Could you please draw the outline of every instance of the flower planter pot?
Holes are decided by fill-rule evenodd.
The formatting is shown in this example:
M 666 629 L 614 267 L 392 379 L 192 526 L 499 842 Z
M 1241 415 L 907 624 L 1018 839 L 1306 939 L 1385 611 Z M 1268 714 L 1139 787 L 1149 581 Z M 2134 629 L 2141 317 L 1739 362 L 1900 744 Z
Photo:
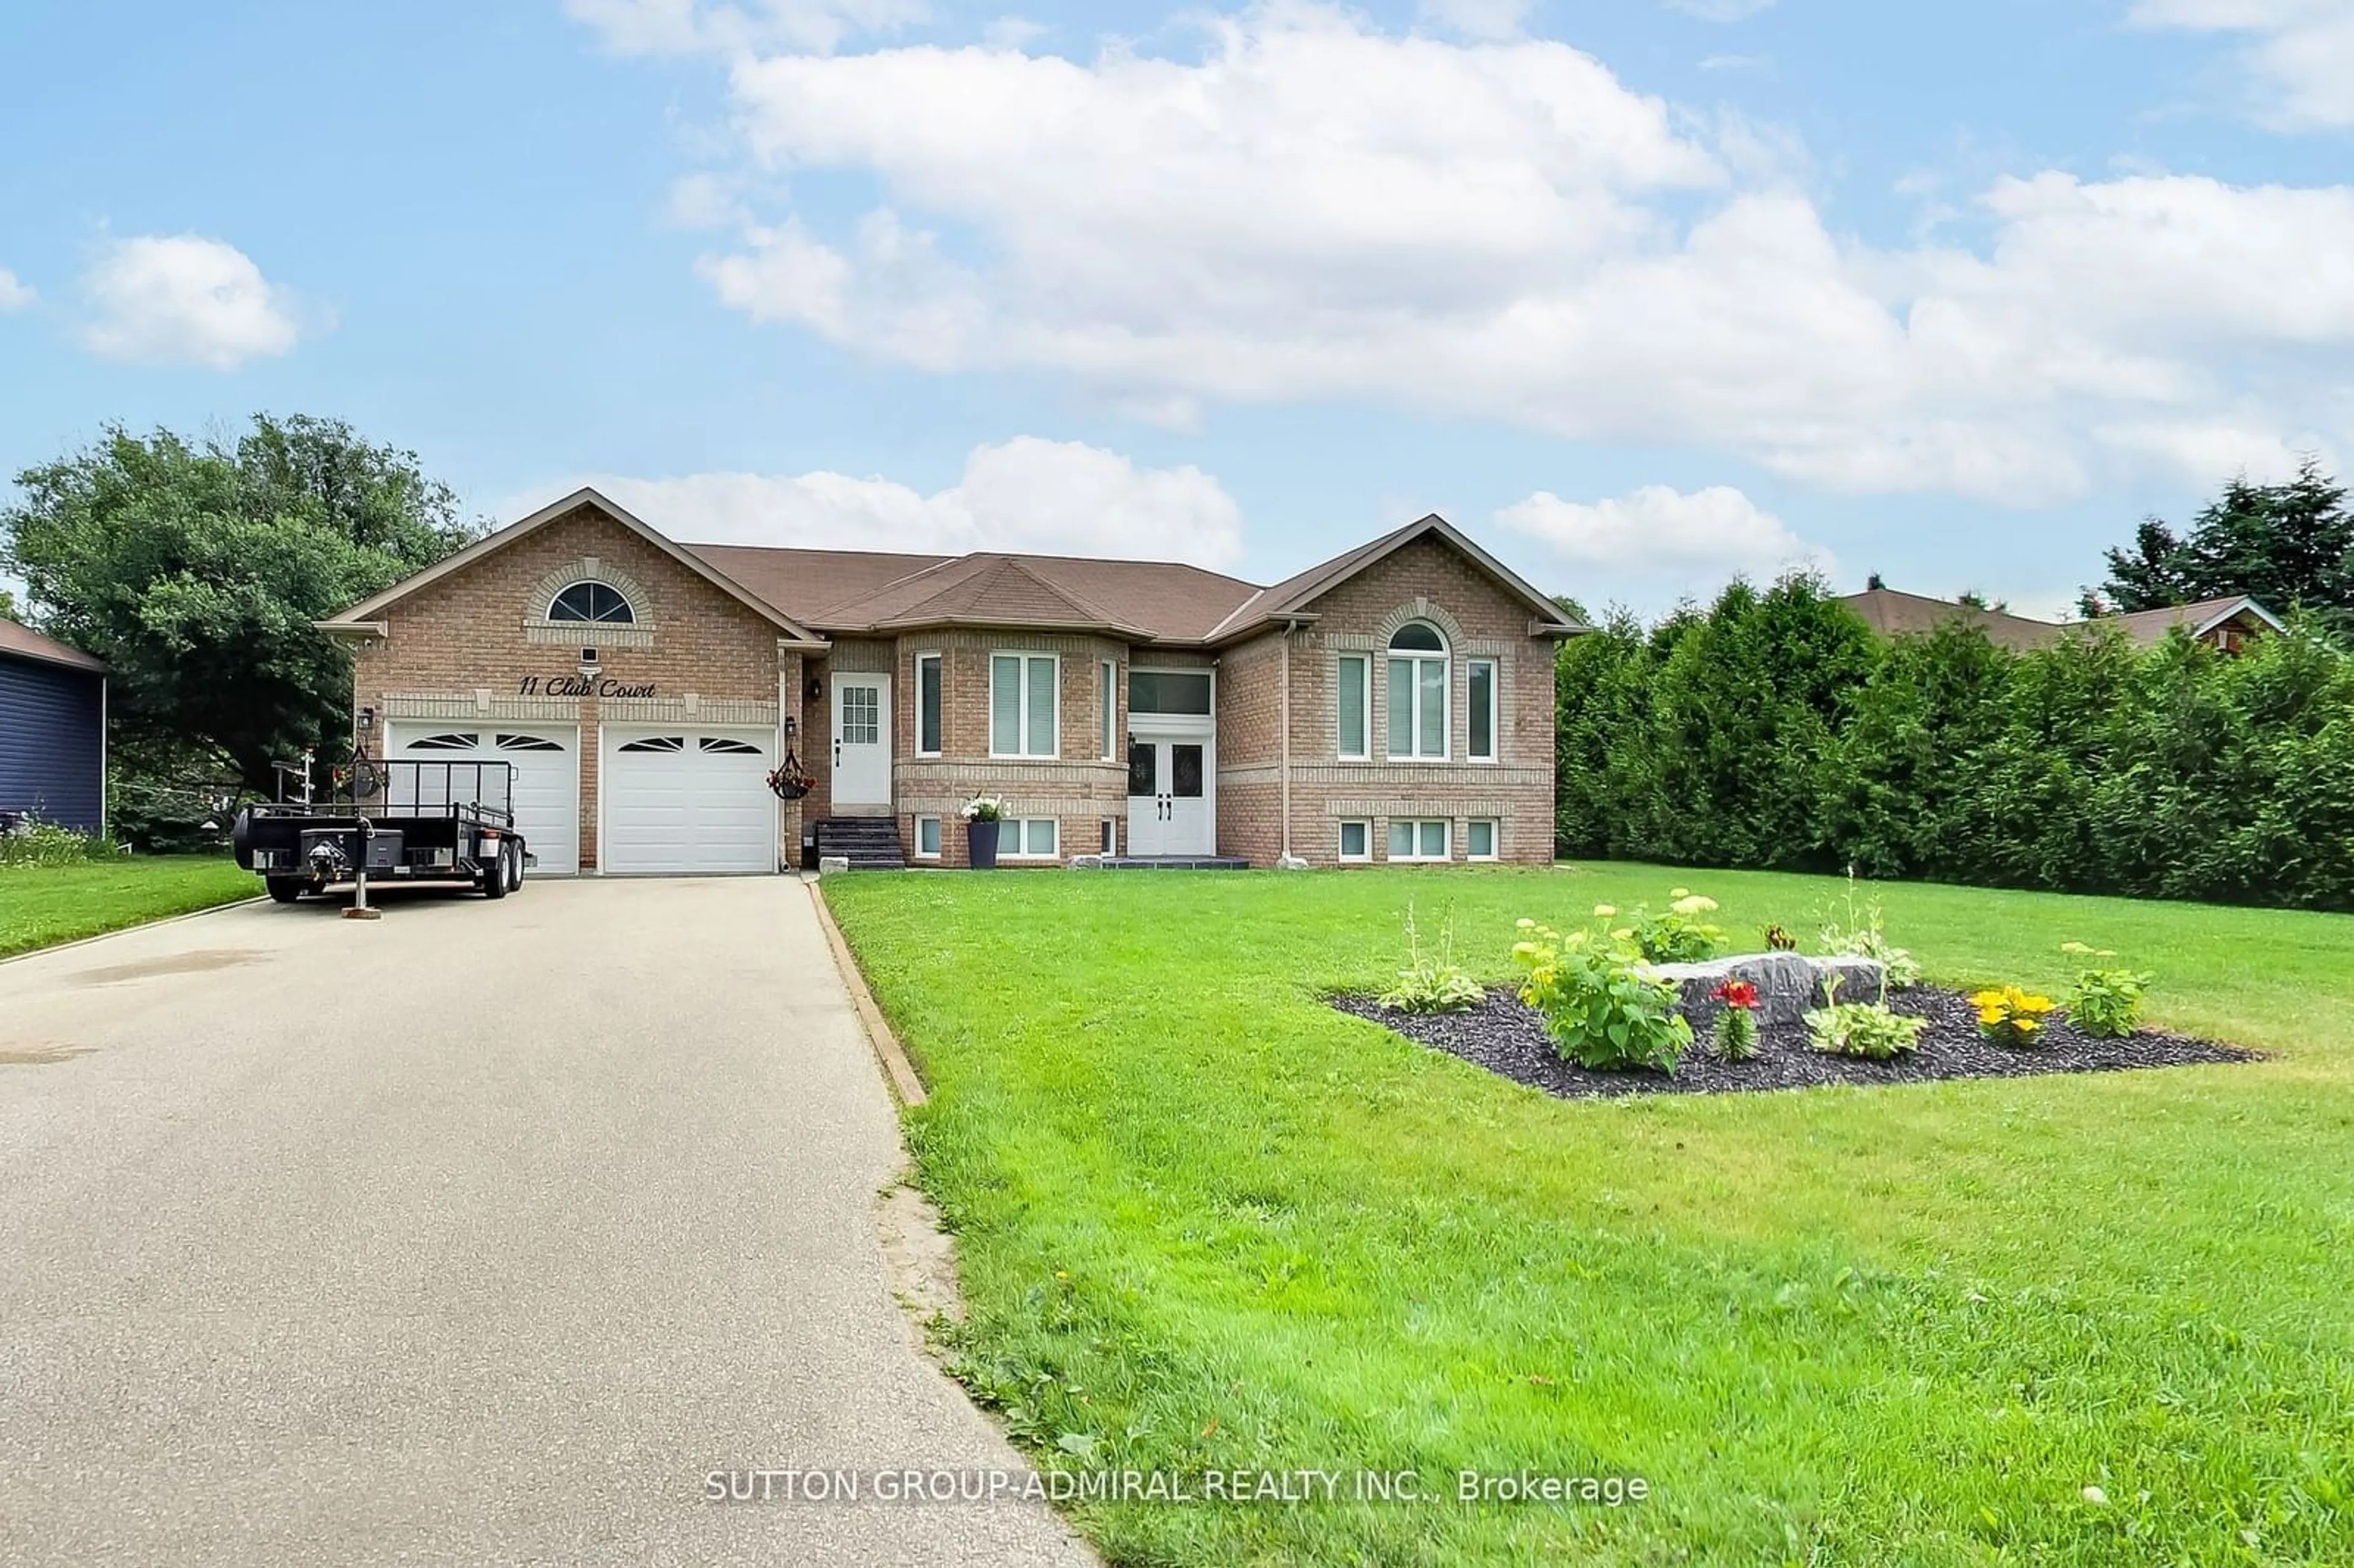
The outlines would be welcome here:
M 969 859 L 971 869 L 993 869 L 996 865 L 1002 821 L 975 820 L 967 822 Z

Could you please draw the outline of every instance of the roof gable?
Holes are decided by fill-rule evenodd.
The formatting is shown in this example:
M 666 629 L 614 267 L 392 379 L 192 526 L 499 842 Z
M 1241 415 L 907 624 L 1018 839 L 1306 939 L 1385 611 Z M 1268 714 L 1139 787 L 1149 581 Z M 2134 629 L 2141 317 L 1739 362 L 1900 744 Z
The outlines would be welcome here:
M 351 607 L 320 625 L 326 630 L 357 630 L 394 606 L 436 582 L 588 506 L 634 534 L 722 592 L 764 617 L 790 638 L 814 647 L 823 646 L 823 639 L 694 551 L 683 547 L 591 487 L 584 487 Z
M 1253 596 L 1212 630 L 1206 640 L 1218 642 L 1246 635 L 1276 621 L 1312 618 L 1307 607 L 1333 588 L 1418 540 L 1435 536 L 1461 554 L 1531 609 L 1533 631 L 1569 636 L 1589 629 L 1574 620 L 1556 604 L 1438 515 L 1433 513 L 1404 527 L 1303 571 Z

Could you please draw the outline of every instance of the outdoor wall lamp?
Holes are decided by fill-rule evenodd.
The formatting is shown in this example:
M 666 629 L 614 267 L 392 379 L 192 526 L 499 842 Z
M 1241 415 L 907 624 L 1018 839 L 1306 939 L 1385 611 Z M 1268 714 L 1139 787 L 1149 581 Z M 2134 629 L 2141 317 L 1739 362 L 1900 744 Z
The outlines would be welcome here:
M 790 714 L 785 714 L 781 720 L 781 731 L 784 737 L 790 742 L 798 733 L 798 721 L 796 716 Z
M 374 728 L 376 718 L 376 710 L 373 706 L 364 705 L 358 711 L 357 727 L 364 732 Z
M 585 646 L 581 651 L 581 655 L 578 671 L 583 679 L 593 680 L 600 672 L 597 648 Z

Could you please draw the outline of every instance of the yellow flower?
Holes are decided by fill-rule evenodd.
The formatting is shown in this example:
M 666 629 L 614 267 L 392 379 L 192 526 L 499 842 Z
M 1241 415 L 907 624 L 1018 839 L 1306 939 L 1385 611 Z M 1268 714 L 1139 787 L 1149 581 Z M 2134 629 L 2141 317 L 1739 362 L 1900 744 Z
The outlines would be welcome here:
M 1679 887 L 1670 890 L 1670 895 L 1671 899 L 1681 899 L 1691 896 L 1691 889 Z
M 1671 906 L 1672 911 L 1679 915 L 1688 916 L 1716 910 L 1719 906 L 1716 901 L 1702 895 L 1685 895 Z
M 1621 941 L 1632 940 L 1633 935 L 1632 927 L 1618 927 L 1612 930 L 1611 935 L 1613 938 Z
M 1605 904 L 1598 904 L 1594 906 L 1594 917 L 1600 919 L 1611 918 L 1617 915 L 1618 911 L 1615 906 Z
M 1982 1025 L 1992 1025 L 2001 1022 L 2005 1015 L 1999 1005 L 1983 1006 L 1978 1013 L 1978 1019 Z
M 2022 1034 L 2031 1033 L 2042 1026 L 2039 1022 L 2030 1017 L 2020 1016 L 2011 1019 L 2011 1026 Z
M 2004 993 L 1998 990 L 1985 990 L 1971 995 L 1968 999 L 1971 1004 L 1982 1010 L 1999 1009 L 2006 1000 Z

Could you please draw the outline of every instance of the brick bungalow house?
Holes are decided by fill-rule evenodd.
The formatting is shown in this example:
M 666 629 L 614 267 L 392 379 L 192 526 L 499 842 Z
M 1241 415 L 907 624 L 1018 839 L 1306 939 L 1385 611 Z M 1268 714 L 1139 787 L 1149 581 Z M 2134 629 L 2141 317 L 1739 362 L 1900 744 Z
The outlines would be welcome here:
M 1553 842 L 1554 642 L 1581 630 L 1545 597 L 1434 514 L 1268 588 L 1178 564 L 989 553 L 958 556 L 677 544 L 592 490 L 579 490 L 321 625 L 355 650 L 354 738 L 370 757 L 512 762 L 518 822 L 544 873 L 760 872 L 843 851 L 868 863 L 964 864 L 963 802 L 979 792 L 1007 798 L 1001 863 L 1053 865 L 1097 854 L 1151 861 L 1221 858 L 1255 864 L 1551 860 Z M 813 779 L 804 799 L 778 800 L 765 779 L 790 752 Z

